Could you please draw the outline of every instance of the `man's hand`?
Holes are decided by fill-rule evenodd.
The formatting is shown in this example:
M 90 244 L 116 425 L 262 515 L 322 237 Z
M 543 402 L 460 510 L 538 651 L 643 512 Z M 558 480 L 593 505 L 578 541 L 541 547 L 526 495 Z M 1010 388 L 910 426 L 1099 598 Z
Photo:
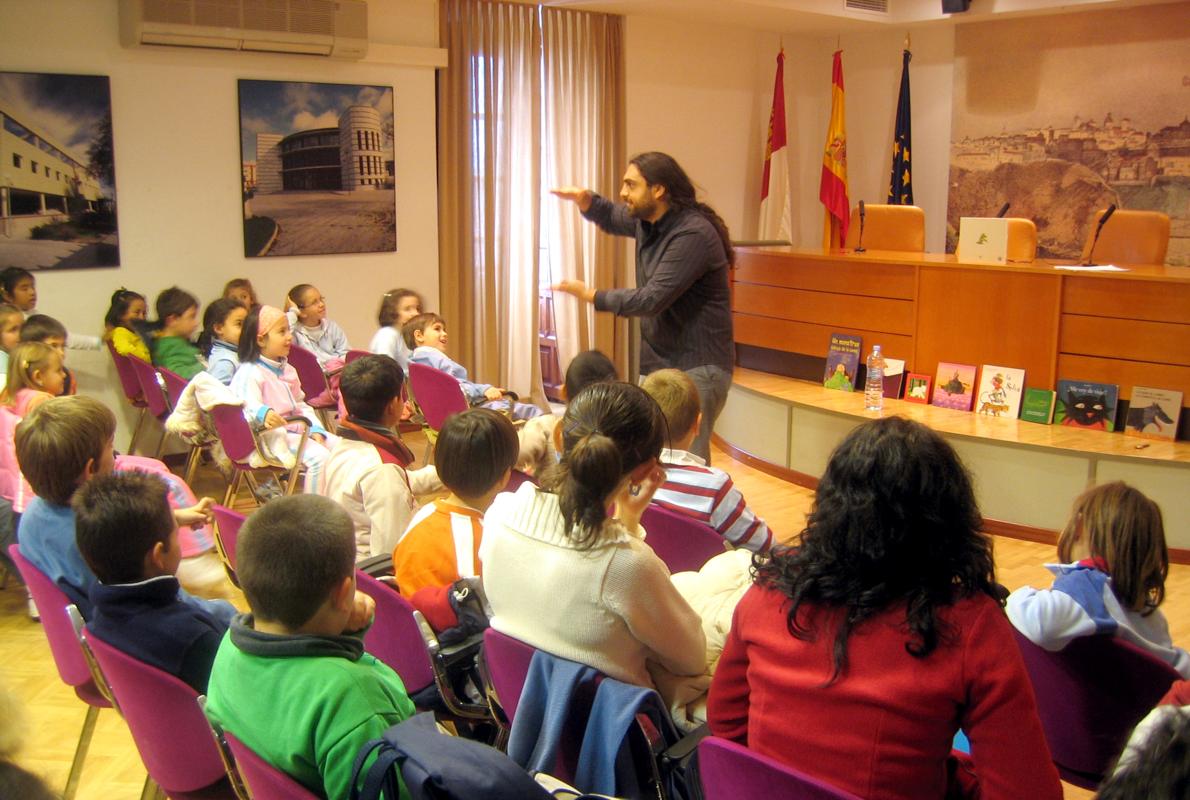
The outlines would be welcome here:
M 555 291 L 559 291 L 573 296 L 583 301 L 590 303 L 594 302 L 596 294 L 596 290 L 587 286 L 584 282 L 576 280 L 565 280 L 555 284 L 551 288 Z
M 179 527 L 186 526 L 192 527 L 196 525 L 210 523 L 213 518 L 212 508 L 214 501 L 209 497 L 204 497 L 194 506 L 174 510 L 173 514 L 176 523 Z
M 493 386 L 485 391 L 484 395 L 487 400 L 494 401 L 502 399 L 504 395 L 504 390 Z
M 566 186 L 555 188 L 550 190 L 551 194 L 561 199 L 575 203 L 578 207 L 580 211 L 584 213 L 588 211 L 593 201 L 594 195 L 592 191 L 580 187 L 570 186 Z
M 285 426 L 286 423 L 283 417 L 275 411 L 270 409 L 267 413 L 263 421 L 263 425 L 265 429 L 272 429 Z
M 375 602 L 369 595 L 357 590 L 355 594 L 352 611 L 345 628 L 344 633 L 350 633 L 362 630 L 370 624 L 375 612 Z

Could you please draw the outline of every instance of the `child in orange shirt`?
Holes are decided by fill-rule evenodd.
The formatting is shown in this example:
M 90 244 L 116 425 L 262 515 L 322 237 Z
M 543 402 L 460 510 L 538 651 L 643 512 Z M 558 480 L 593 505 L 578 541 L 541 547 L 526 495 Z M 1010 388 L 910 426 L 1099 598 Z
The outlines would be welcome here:
M 482 534 L 481 519 L 495 497 L 506 485 L 519 454 L 519 445 L 516 432 L 508 418 L 490 409 L 474 408 L 450 417 L 444 424 L 435 445 L 434 460 L 441 481 L 451 492 L 447 498 L 427 504 L 416 514 L 395 548 L 393 556 L 394 571 L 401 594 L 410 599 L 422 588 L 446 587 L 461 579 L 480 576 L 479 550 Z M 465 564 L 458 561 L 465 553 L 468 557 Z

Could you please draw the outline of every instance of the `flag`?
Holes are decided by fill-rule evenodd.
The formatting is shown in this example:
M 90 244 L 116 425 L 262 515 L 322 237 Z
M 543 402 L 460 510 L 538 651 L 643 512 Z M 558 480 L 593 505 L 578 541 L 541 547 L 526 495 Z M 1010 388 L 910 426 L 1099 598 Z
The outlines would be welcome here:
M 792 199 L 790 193 L 787 136 L 783 78 L 784 53 L 782 48 L 778 54 L 772 105 L 768 129 L 761 191 L 760 224 L 759 238 L 763 240 L 792 240 Z
M 909 65 L 912 53 L 906 48 L 903 52 L 903 65 L 894 134 L 892 163 L 887 203 L 892 204 L 913 205 L 913 193 L 911 179 L 911 131 L 910 96 Z
M 844 87 L 841 56 L 842 50 L 834 52 L 832 74 L 832 100 L 830 122 L 826 139 L 820 185 L 820 199 L 825 207 L 824 230 L 824 249 L 841 248 L 846 240 L 850 211 L 848 192 L 846 161 L 846 143 L 844 101 Z

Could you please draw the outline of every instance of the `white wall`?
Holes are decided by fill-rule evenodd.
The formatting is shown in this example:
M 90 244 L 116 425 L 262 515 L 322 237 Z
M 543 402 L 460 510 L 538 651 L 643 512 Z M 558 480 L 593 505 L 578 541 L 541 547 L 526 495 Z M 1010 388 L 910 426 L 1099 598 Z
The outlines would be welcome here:
M 280 303 L 288 286 L 301 282 L 315 283 L 329 298 L 330 316 L 344 327 L 352 343 L 365 346 L 375 330 L 375 314 L 383 291 L 406 284 L 420 290 L 434 307 L 438 296 L 437 219 L 434 69 L 308 57 L 226 53 L 175 48 L 124 49 L 119 44 L 116 0 L 5 0 L 0 3 L 0 44 L 4 70 L 107 75 L 111 77 L 121 268 L 38 272 L 39 310 L 59 318 L 73 331 L 99 334 L 111 291 L 123 285 L 153 298 L 161 289 L 178 284 L 205 301 L 216 298 L 229 277 L 249 276 L 264 302 Z M 242 248 L 237 83 L 238 78 L 377 84 L 394 86 L 397 234 L 397 253 L 245 259 Z M 432 48 L 437 46 L 437 4 L 431 0 L 386 0 L 369 4 L 371 39 L 389 44 Z M 81 387 L 122 412 L 125 406 L 106 353 L 71 351 L 67 364 L 79 375 Z M 120 433 L 116 444 L 126 446 L 126 433 Z

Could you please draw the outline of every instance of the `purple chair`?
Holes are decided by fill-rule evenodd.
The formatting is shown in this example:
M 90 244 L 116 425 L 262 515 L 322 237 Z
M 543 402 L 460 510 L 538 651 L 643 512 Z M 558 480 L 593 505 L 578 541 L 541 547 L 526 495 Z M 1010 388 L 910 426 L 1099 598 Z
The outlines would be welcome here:
M 409 384 L 415 403 L 421 411 L 425 421 L 427 447 L 423 462 L 428 464 L 432 447 L 436 440 L 437 433 L 448 417 L 467 410 L 470 406 L 457 379 L 442 371 L 421 364 L 409 363 Z
M 356 349 L 349 349 L 345 358 L 345 364 L 349 364 L 360 358 L 369 355 L 373 355 L 369 351 Z
M 507 492 L 516 492 L 524 483 L 529 483 L 536 486 L 538 484 L 534 477 L 518 469 L 511 470 L 509 479 L 506 485 L 502 491 Z
M 252 800 L 318 800 L 318 795 L 311 792 L 295 779 L 276 767 L 270 764 L 249 748 L 228 731 L 223 731 L 223 736 L 235 760 L 236 769 L 250 792 Z
M 189 382 L 178 374 L 164 367 L 158 367 L 157 371 L 162 383 L 171 412 L 177 405 Z M 189 485 L 192 481 L 203 450 L 207 448 L 208 444 L 191 443 L 184 473 L 184 479 Z
M 1052 759 L 1062 779 L 1082 788 L 1095 789 L 1123 748 L 1131 731 L 1181 676 L 1173 667 L 1113 635 L 1098 635 L 1076 638 L 1060 651 L 1050 652 L 1033 643 L 1018 631 L 1014 633 L 1033 687 L 1039 714 Z
M 673 573 L 684 571 L 697 571 L 711 558 L 728 550 L 727 542 L 708 526 L 683 514 L 652 504 L 642 513 L 641 526 L 648 532 L 645 540 Z
M 215 405 L 209 411 L 210 417 L 234 472 L 223 501 L 224 507 L 231 507 L 244 475 L 259 471 L 285 476 L 285 495 L 293 493 L 303 466 L 302 459 L 309 434 L 309 421 L 299 416 L 287 417 L 285 421 L 302 425 L 303 431 L 295 457 L 294 463 L 291 467 L 274 460 L 259 448 L 255 434 L 245 418 L 242 405 Z M 253 467 L 249 460 L 255 452 L 267 466 Z
M 111 702 L 102 693 L 95 681 L 66 610 L 73 602 L 59 587 L 20 553 L 17 544 L 9 545 L 8 554 L 15 564 L 41 613 L 41 620 L 55 665 L 62 681 L 74 690 L 76 694 L 88 707 L 63 795 L 64 800 L 69 800 L 74 796 L 93 733 L 99 709 L 112 707 Z
M 484 634 L 482 662 L 489 703 L 496 718 L 505 727 L 511 727 L 535 649 L 531 645 L 488 627 Z
M 223 562 L 229 578 L 235 585 L 239 585 L 235 574 L 236 558 L 236 546 L 239 530 L 246 519 L 245 515 L 221 505 L 214 505 L 212 509 L 215 525 L 215 541 L 218 552 Z
M 456 656 L 461 659 L 468 657 L 466 644 L 453 648 L 442 648 L 421 613 L 391 585 L 358 569 L 356 573 L 358 590 L 372 597 L 376 604 L 375 620 L 365 635 L 364 642 L 367 651 L 397 672 L 411 697 L 434 687 L 449 713 L 457 718 L 471 720 L 491 720 L 488 706 L 464 701 L 453 688 L 451 665 Z
M 145 362 L 138 358 L 128 358 L 130 363 L 141 387 L 143 397 L 147 404 L 147 411 L 154 417 L 163 423 L 170 413 L 171 408 L 166 395 L 165 382 L 154 366 Z M 159 458 L 167 435 L 163 428 L 154 454 L 154 458 Z
M 769 757 L 755 752 L 734 742 L 709 735 L 698 744 L 698 769 L 706 800 L 750 800 L 763 797 L 784 798 L 791 800 L 860 800 L 855 795 L 804 774 Z
M 288 360 L 296 371 L 306 402 L 319 414 L 324 426 L 329 430 L 333 430 L 334 413 L 338 408 L 338 399 L 314 353 L 295 344 L 290 349 Z
M 137 438 L 147 412 L 147 405 L 136 373 L 131 363 L 132 357 L 123 355 L 117 352 L 113 344 L 108 340 L 107 347 L 117 372 L 123 393 L 131 406 L 140 411 L 127 449 L 129 453 L 134 453 Z
M 210 736 L 207 724 L 195 701 L 198 696 L 194 689 L 179 679 L 128 655 L 84 630 L 84 641 L 94 655 L 114 695 L 150 777 L 170 798 L 236 798 L 218 750 Z

